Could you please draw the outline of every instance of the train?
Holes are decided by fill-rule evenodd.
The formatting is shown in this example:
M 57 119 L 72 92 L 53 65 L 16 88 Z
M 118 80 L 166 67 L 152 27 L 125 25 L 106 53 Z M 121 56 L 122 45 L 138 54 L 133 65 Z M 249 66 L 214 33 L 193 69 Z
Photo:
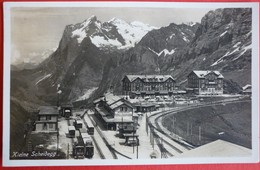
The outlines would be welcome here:
M 89 117 L 87 118 L 89 119 L 83 119 L 85 120 L 85 124 L 87 128 L 87 131 L 89 135 L 94 135 L 94 127 Z
M 74 138 L 73 147 L 73 157 L 76 159 L 92 158 L 94 154 L 94 148 L 93 141 L 90 135 L 88 134 L 86 129 L 84 128 L 80 128 L 82 129 L 76 130 L 75 136 L 76 134 L 76 138 Z

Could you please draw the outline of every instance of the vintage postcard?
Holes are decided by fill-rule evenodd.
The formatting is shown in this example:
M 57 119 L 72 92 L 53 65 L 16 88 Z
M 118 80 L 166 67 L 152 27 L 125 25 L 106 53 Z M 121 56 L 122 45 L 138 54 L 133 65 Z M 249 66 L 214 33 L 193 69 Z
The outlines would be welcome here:
M 159 3 L 123 2 L 87 2 L 83 3 L 73 2 L 42 3 L 10 2 L 4 4 L 4 100 L 3 166 L 115 165 L 222 163 L 251 163 L 259 161 L 259 92 L 258 88 L 259 66 L 259 3 L 183 3 L 163 2 Z

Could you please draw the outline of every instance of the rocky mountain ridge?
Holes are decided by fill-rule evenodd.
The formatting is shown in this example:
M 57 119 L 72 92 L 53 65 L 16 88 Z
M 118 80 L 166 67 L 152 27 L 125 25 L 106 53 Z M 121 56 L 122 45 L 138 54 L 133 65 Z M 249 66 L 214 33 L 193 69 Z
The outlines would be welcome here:
M 183 24 L 171 24 L 158 30 L 138 22 L 134 22 L 130 24 L 115 18 L 107 22 L 102 23 L 94 16 L 86 20 L 82 23 L 66 26 L 62 38 L 56 51 L 35 69 L 33 74 L 28 71 L 25 73 L 30 75 L 30 86 L 40 99 L 50 103 L 57 101 L 57 91 L 61 90 L 60 97 L 65 101 L 72 101 L 83 94 L 85 90 L 98 87 L 95 96 L 102 95 L 109 87 L 113 87 L 116 93 L 121 93 L 121 81 L 124 75 L 129 74 L 170 74 L 175 78 L 182 88 L 185 88 L 187 74 L 192 70 L 219 70 L 224 76 L 228 84 L 235 84 L 235 86 L 243 86 L 246 84 L 251 84 L 251 25 L 252 13 L 251 9 L 245 8 L 230 8 L 211 11 L 202 18 L 201 23 Z M 142 29 L 138 31 L 147 30 L 147 34 L 135 42 L 125 37 L 138 37 L 133 35 L 130 28 L 136 28 L 140 26 Z M 118 46 L 113 43 L 108 43 L 117 41 Z M 122 29 L 128 24 L 127 29 Z M 95 41 L 98 39 L 102 39 L 102 41 Z
M 251 84 L 251 51 L 252 35 L 251 31 L 252 27 L 252 11 L 248 8 L 227 8 L 225 9 L 218 9 L 214 11 L 211 11 L 202 18 L 201 23 L 196 26 L 197 27 L 194 32 L 185 29 L 187 32 L 181 31 L 181 27 L 189 27 L 186 25 L 181 25 L 171 24 L 170 26 L 156 30 L 151 31 L 143 37 L 141 41 L 132 49 L 126 52 L 119 62 L 114 68 L 110 68 L 106 73 L 105 77 L 110 77 L 110 81 L 102 84 L 111 84 L 118 93 L 120 93 L 121 87 L 121 79 L 126 74 L 171 74 L 184 89 L 187 82 L 187 75 L 193 70 L 218 70 L 225 76 L 225 92 L 233 93 L 238 92 L 239 88 L 247 84 Z M 177 35 L 170 42 L 166 41 L 174 37 L 171 35 Z M 174 33 L 170 31 L 174 29 L 179 31 Z M 185 36 L 189 41 L 185 41 Z M 106 75 L 108 71 L 111 75 Z M 237 90 L 234 91 L 232 87 Z

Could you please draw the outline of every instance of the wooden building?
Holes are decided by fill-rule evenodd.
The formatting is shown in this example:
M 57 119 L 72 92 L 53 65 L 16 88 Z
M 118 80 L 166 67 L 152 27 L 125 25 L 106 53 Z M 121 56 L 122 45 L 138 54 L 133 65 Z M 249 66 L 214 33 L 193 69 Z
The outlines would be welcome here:
M 188 81 L 188 85 L 187 88 L 192 89 L 193 89 L 194 93 L 201 95 L 219 95 L 223 94 L 223 80 L 224 78 L 222 74 L 218 71 L 203 71 L 199 70 L 201 71 L 192 71 L 187 77 Z
M 133 125 L 137 122 L 138 116 L 135 116 L 133 112 L 133 107 L 130 102 L 129 102 L 123 98 L 116 96 L 111 93 L 106 93 L 105 96 L 98 99 L 94 101 L 95 107 L 95 115 L 101 119 L 105 128 L 108 129 L 113 130 L 117 130 L 121 123 L 122 124 L 126 126 L 129 125 Z
M 140 103 L 135 105 L 136 109 L 136 112 L 140 112 L 144 113 L 149 112 L 156 111 L 158 107 L 156 104 L 150 103 Z
M 35 131 L 41 132 L 42 131 L 57 131 L 58 125 L 58 117 L 59 115 L 58 108 L 54 106 L 40 106 L 39 108 L 39 112 L 38 112 L 36 121 L 35 122 Z
M 175 81 L 171 75 L 126 75 L 122 80 L 122 91 L 124 95 L 135 95 L 139 96 L 154 95 L 156 96 L 161 95 L 172 95 L 175 89 Z

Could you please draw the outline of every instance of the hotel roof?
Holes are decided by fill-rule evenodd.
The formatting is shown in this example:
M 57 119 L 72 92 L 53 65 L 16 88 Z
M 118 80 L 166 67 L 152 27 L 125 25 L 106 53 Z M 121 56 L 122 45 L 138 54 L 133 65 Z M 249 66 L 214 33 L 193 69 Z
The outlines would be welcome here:
M 164 82 L 170 78 L 170 79 L 174 80 L 172 76 L 170 75 L 126 75 L 126 77 L 130 80 L 128 81 L 132 82 L 138 78 L 139 78 L 145 82 Z
M 218 78 L 224 78 L 224 76 L 218 71 L 203 70 L 196 70 L 192 71 L 200 78 L 203 78 L 210 73 L 213 72 L 217 75 L 218 75 Z

